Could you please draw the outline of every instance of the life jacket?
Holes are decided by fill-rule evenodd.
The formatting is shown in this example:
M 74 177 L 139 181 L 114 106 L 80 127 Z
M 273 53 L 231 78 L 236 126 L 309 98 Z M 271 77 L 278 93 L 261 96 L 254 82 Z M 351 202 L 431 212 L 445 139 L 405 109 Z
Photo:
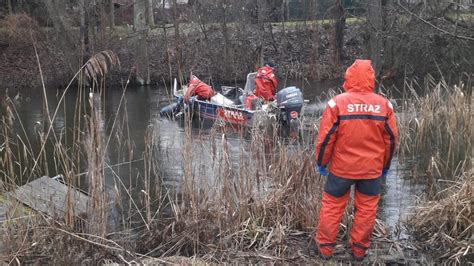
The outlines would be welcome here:
M 346 92 L 336 96 L 328 102 L 322 117 L 320 124 L 315 153 L 317 164 L 326 167 L 329 163 L 329 173 L 338 177 L 350 179 L 371 179 L 380 177 L 383 169 L 388 169 L 396 147 L 398 139 L 395 116 L 392 105 L 387 99 L 373 92 L 375 84 L 375 75 L 370 60 L 356 60 L 354 64 L 347 69 L 343 86 Z
M 198 99 L 203 100 L 208 100 L 216 94 L 212 88 L 212 87 L 198 79 L 197 77 L 193 75 L 190 80 L 188 84 L 188 88 L 184 97 L 184 102 L 188 103 L 190 97 L 195 96 L 197 96 Z
M 255 92 L 254 94 L 258 97 L 260 97 L 267 101 L 274 100 L 275 91 L 278 84 L 278 82 L 272 68 L 267 66 L 263 66 L 258 69 L 257 74 L 255 78 L 256 86 Z

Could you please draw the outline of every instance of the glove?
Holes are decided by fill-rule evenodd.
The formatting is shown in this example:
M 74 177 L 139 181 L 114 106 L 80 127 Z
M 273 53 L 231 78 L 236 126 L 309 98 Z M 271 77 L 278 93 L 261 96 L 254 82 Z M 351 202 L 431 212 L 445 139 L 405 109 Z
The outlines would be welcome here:
M 325 167 L 321 166 L 317 166 L 317 171 L 323 176 L 327 176 L 328 174 L 328 173 Z
M 386 177 L 388 173 L 389 169 L 387 168 L 386 168 L 382 170 L 382 175 L 380 176 L 385 177 Z

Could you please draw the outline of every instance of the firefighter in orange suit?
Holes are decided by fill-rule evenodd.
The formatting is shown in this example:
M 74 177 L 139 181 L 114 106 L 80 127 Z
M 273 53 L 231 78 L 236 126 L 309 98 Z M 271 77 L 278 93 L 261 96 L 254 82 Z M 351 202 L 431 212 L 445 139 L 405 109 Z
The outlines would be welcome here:
M 343 87 L 346 92 L 336 96 L 327 103 L 320 125 L 315 152 L 318 171 L 323 175 L 327 175 L 319 216 L 318 227 L 314 237 L 315 245 L 321 257 L 328 258 L 332 256 L 338 230 L 350 193 L 351 186 L 355 184 L 355 214 L 349 242 L 354 259 L 362 261 L 371 242 L 371 236 L 375 222 L 377 208 L 380 196 L 380 179 L 386 176 L 397 144 L 397 134 L 396 121 L 392 105 L 387 99 L 373 92 L 375 81 L 375 75 L 370 60 L 356 60 L 346 71 Z
M 196 76 L 192 75 L 190 80 L 188 84 L 188 88 L 184 96 L 184 102 L 188 104 L 190 97 L 195 96 L 200 100 L 208 100 L 215 95 L 216 95 L 216 93 L 212 88 L 211 86 L 203 82 L 196 77 Z
M 262 98 L 265 101 L 271 101 L 275 100 L 275 94 L 278 83 L 277 79 L 274 73 L 274 63 L 267 63 L 258 69 L 255 79 L 256 86 L 255 91 L 255 96 Z

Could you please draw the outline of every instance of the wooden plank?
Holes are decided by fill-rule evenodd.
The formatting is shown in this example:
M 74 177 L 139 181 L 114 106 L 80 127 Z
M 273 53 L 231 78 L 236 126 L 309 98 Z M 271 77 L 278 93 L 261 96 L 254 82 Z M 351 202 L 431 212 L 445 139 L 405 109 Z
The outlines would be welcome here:
M 14 191 L 9 193 L 9 195 L 26 205 L 35 210 L 45 213 L 50 216 L 59 217 L 64 217 L 67 209 L 67 197 L 69 196 L 71 200 L 71 206 L 75 216 L 81 216 L 87 212 L 87 205 L 89 201 L 89 197 L 83 193 L 75 189 L 71 189 L 66 185 L 49 177 L 44 176 L 26 184 Z

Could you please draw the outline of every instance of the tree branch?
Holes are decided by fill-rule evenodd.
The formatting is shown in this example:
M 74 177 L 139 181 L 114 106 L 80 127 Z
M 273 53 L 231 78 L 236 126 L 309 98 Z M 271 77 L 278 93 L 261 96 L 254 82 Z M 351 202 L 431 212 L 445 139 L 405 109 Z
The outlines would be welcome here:
M 438 27 L 435 25 L 426 20 L 410 11 L 406 7 L 399 3 L 396 4 L 401 7 L 404 11 L 420 20 L 426 24 L 434 28 L 439 31 L 454 37 L 457 38 L 472 41 L 474 41 L 474 38 L 472 37 L 467 36 L 457 35 Z

